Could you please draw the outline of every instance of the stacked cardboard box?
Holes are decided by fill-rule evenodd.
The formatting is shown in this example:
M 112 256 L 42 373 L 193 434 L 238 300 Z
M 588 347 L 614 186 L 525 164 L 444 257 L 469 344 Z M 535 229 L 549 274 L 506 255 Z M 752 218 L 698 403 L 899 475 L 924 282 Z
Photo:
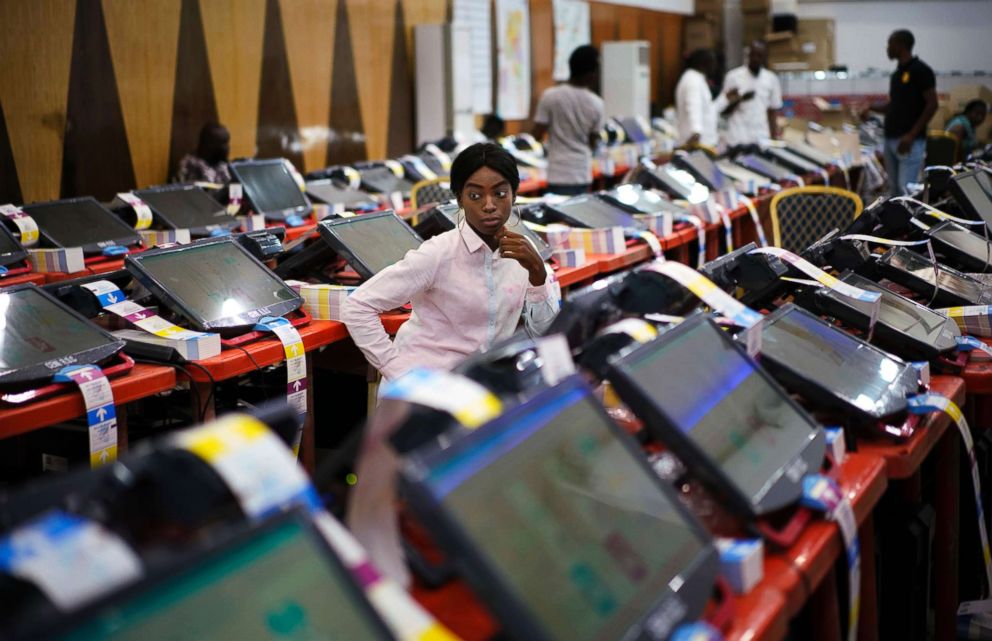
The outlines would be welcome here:
M 689 53 L 698 49 L 718 49 L 723 43 L 723 28 L 724 0 L 695 0 L 695 15 L 683 21 L 683 53 Z
M 778 71 L 799 70 L 825 70 L 834 64 L 835 36 L 833 19 L 800 19 L 796 33 L 786 32 L 768 34 L 769 67 Z
M 742 42 L 745 46 L 754 40 L 762 40 L 769 28 L 771 4 L 770 0 L 741 0 L 742 20 Z

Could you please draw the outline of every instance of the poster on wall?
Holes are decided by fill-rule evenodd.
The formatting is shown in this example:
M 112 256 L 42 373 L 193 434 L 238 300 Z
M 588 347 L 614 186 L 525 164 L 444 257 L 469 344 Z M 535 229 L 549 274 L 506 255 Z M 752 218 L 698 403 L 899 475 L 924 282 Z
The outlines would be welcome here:
M 452 23 L 456 26 L 464 26 L 469 28 L 473 45 L 471 59 L 472 73 L 473 113 L 489 114 L 493 109 L 492 88 L 492 65 L 491 4 L 490 0 L 454 0 L 453 5 Z
M 525 119 L 529 117 L 530 97 L 530 53 L 529 10 L 527 0 L 495 0 L 496 14 L 498 90 L 497 112 L 504 120 Z
M 554 30 L 554 63 L 553 80 L 558 81 L 564 81 L 569 79 L 569 72 L 568 59 L 572 52 L 577 47 L 591 43 L 590 16 L 589 3 L 584 0 L 554 0 L 553 8 Z

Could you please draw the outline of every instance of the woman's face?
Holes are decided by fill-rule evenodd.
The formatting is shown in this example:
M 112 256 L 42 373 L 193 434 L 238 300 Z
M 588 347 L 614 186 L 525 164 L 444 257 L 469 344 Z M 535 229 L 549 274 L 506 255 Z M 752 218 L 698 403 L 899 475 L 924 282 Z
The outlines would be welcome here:
M 979 127 L 984 121 L 987 115 L 987 110 L 983 108 L 975 108 L 969 111 L 967 115 L 969 119 L 974 127 Z
M 472 174 L 466 182 L 462 191 L 457 197 L 458 204 L 463 208 L 467 222 L 482 236 L 493 236 L 506 222 L 510 215 L 514 197 L 510 184 L 502 175 L 485 165 Z

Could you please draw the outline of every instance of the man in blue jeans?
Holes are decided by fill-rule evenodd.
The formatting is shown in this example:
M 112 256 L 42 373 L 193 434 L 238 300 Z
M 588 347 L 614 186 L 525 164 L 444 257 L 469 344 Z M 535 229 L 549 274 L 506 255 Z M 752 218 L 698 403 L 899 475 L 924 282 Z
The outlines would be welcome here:
M 926 144 L 926 128 L 937 108 L 934 71 L 912 54 L 915 41 L 913 34 L 907 30 L 899 30 L 892 33 L 888 40 L 887 53 L 889 59 L 898 61 L 898 66 L 891 76 L 888 103 L 871 105 L 870 110 L 885 113 L 885 133 L 884 156 L 892 196 L 905 195 L 907 183 L 919 182 L 924 163 Z

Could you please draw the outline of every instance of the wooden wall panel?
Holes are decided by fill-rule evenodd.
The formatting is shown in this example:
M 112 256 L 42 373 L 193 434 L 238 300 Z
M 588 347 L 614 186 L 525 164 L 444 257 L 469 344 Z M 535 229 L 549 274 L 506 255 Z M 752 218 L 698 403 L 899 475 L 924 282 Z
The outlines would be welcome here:
M 261 70 L 266 4 L 265 0 L 199 0 L 215 97 L 220 120 L 231 132 L 231 157 L 251 156 L 255 155 Z
M 590 2 L 590 15 L 592 44 L 597 47 L 601 47 L 602 42 L 607 41 L 616 40 L 617 36 L 616 11 L 618 7 L 614 5 Z
M 299 129 L 305 171 L 312 171 L 326 166 L 329 128 L 332 71 L 337 5 L 338 0 L 281 0 L 281 9 L 289 67 L 293 88 L 292 92 Z
M 662 25 L 661 40 L 661 63 L 659 83 L 660 87 L 660 105 L 665 106 L 673 104 L 675 87 L 683 68 L 682 57 L 682 16 L 673 14 L 661 14 Z
M 623 41 L 637 40 L 641 38 L 640 26 L 642 16 L 650 12 L 634 7 L 626 6 L 615 6 L 614 11 L 617 27 L 617 39 Z
M 334 62 L 331 93 L 330 137 L 328 142 L 327 161 L 329 165 L 348 163 L 368 158 L 360 103 L 358 94 L 348 6 L 344 0 L 339 0 L 335 28 Z
M 530 0 L 531 24 L 531 58 L 532 68 L 531 79 L 532 83 L 531 98 L 531 115 L 533 115 L 538 101 L 542 93 L 554 84 L 553 76 L 554 68 L 554 28 L 553 5 L 552 0 Z
M 169 149 L 171 134 L 173 98 L 174 94 L 181 0 L 164 0 L 136 3 L 131 0 L 103 0 L 104 16 L 123 115 L 129 141 L 135 179 L 139 186 L 166 182 L 169 172 Z
M 16 166 L 11 148 L 4 115 L 2 103 L 0 103 L 0 204 L 11 203 L 21 203 L 22 199 Z
M 296 167 L 303 167 L 302 149 L 293 98 L 293 90 L 286 51 L 285 35 L 283 30 L 279 0 L 267 0 L 260 87 L 258 99 L 258 119 L 256 153 L 259 158 L 286 158 Z
M 170 180 L 175 174 L 182 157 L 196 149 L 201 128 L 205 123 L 219 122 L 200 10 L 199 0 L 182 0 L 172 115 L 172 122 L 168 166 Z
M 59 194 L 70 65 L 76 5 L 75 0 L 33 0 L 29 2 L 0 1 L 0 21 L 8 35 L 19 33 L 19 37 L 0 37 L 0 99 L 3 105 L 12 154 L 16 163 L 22 197 L 27 202 L 52 198 Z
M 370 158 L 385 158 L 387 149 L 389 112 L 391 103 L 392 66 L 394 39 L 393 22 L 397 0 L 347 0 L 359 98 L 363 124 L 365 128 L 366 148 Z
M 448 22 L 449 12 L 449 3 L 445 0 L 400 0 L 403 10 L 405 26 L 404 30 L 407 60 L 412 78 L 415 63 L 414 48 L 414 27 L 419 24 L 442 24 Z

